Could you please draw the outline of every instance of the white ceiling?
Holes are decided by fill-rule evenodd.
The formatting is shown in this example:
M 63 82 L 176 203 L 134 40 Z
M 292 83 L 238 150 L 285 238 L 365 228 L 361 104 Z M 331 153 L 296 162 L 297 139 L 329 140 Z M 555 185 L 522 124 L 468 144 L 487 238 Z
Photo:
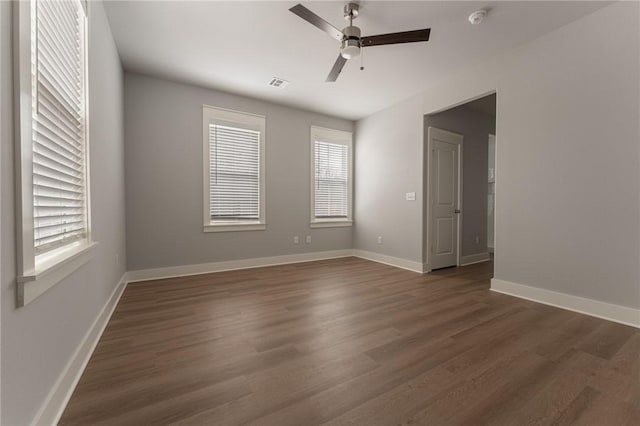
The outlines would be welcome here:
M 432 28 L 430 42 L 364 48 L 364 71 L 359 71 L 360 59 L 349 61 L 336 83 L 324 83 L 325 78 L 338 55 L 340 43 L 287 10 L 298 1 L 108 1 L 105 6 L 118 49 L 125 69 L 281 103 L 350 119 L 362 118 L 432 86 L 448 76 L 498 53 L 533 39 L 605 6 L 607 2 L 581 1 L 408 1 L 360 1 L 360 17 L 354 22 L 367 35 L 427 28 Z M 346 25 L 342 12 L 343 1 L 307 1 L 301 3 L 340 29 Z M 473 26 L 466 20 L 470 13 L 482 7 L 491 9 L 482 25 Z M 289 80 L 290 84 L 284 89 L 272 88 L 266 84 L 275 76 Z

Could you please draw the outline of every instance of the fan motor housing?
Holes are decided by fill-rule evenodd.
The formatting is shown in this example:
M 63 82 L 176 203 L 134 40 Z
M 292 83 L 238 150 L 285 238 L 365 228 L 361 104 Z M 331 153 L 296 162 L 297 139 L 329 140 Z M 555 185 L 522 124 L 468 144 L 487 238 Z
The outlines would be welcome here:
M 354 26 L 346 26 L 342 31 L 345 37 L 345 40 L 353 40 L 351 39 L 359 40 L 361 36 L 361 31 L 358 27 Z

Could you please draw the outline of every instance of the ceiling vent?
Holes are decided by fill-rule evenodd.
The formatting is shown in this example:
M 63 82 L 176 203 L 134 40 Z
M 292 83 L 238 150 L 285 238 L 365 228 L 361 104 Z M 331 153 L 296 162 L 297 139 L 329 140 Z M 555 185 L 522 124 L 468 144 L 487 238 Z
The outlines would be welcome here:
M 270 86 L 278 88 L 283 88 L 289 84 L 289 82 L 283 79 L 277 77 L 273 77 L 270 81 L 269 84 Z

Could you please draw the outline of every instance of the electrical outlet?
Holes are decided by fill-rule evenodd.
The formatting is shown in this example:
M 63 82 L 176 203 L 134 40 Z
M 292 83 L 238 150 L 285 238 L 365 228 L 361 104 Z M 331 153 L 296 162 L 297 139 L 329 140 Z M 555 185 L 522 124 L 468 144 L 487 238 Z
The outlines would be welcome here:
M 299 244 L 299 238 L 297 235 L 293 237 L 293 243 L 295 244 Z
M 118 266 L 119 264 L 119 254 L 116 254 L 115 257 L 115 265 Z
M 306 244 L 311 244 L 311 237 L 312 236 L 308 235 L 306 237 Z
M 378 236 L 377 238 L 377 242 L 378 244 L 382 244 L 383 242 L 383 238 L 382 236 Z
M 479 244 L 480 243 L 480 239 L 478 235 L 476 235 L 475 238 L 475 244 Z

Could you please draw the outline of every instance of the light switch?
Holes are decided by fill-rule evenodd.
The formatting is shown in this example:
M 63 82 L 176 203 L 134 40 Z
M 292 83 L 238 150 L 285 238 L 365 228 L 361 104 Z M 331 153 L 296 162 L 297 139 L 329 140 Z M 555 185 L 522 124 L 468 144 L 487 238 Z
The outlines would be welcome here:
M 415 201 L 416 199 L 416 193 L 414 192 L 407 192 L 405 195 L 406 201 Z

